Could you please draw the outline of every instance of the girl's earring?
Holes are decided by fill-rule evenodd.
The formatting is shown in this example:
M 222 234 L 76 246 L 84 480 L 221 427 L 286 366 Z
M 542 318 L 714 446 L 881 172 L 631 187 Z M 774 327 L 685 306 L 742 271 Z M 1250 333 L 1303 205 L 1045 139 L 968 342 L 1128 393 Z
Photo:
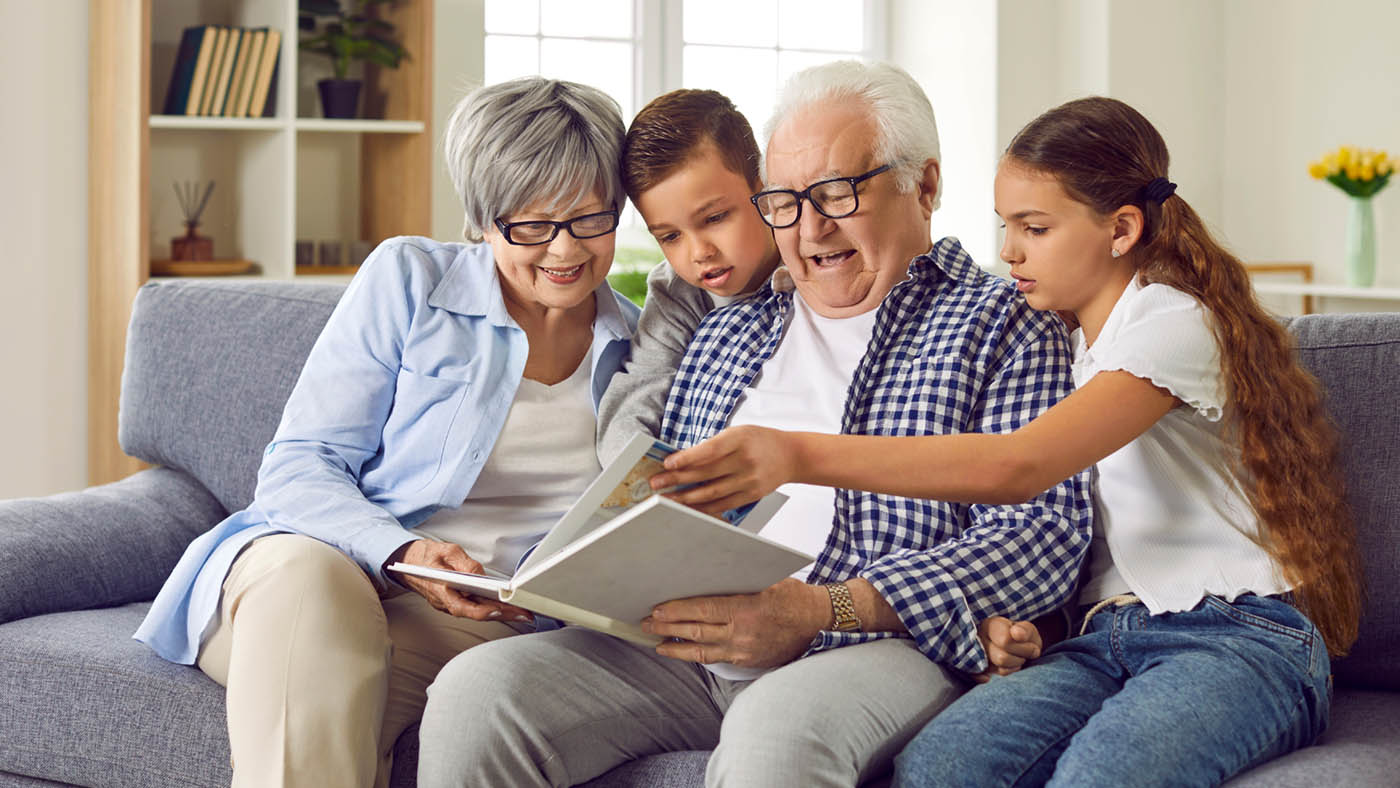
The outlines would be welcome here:
M 1117 258 L 1121 257 L 1121 253 L 1116 248 L 1111 250 L 1111 255 L 1113 258 Z

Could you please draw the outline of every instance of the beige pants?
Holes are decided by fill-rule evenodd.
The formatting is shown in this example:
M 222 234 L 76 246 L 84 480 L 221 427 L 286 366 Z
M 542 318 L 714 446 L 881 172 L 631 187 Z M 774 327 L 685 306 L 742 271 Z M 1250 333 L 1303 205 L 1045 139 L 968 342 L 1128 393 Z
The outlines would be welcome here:
M 415 592 L 382 599 L 364 572 L 343 552 L 304 535 L 280 534 L 254 540 L 235 561 L 224 583 L 218 620 L 197 658 L 200 669 L 226 688 L 228 725 L 235 786 L 388 786 L 393 746 L 402 731 L 421 717 L 427 688 L 443 664 L 473 645 L 517 633 L 504 623 L 472 621 L 437 611 Z

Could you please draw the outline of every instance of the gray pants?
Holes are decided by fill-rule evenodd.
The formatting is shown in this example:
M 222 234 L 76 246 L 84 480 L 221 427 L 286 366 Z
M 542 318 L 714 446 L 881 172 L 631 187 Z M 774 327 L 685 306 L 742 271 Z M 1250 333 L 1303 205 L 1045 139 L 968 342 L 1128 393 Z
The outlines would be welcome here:
M 714 748 L 705 777 L 708 786 L 853 786 L 889 770 L 894 755 L 938 712 L 963 692 L 963 684 L 904 639 L 889 639 L 823 652 L 789 664 L 748 682 L 716 678 L 701 666 L 658 656 L 654 652 L 586 629 L 566 629 L 485 643 L 452 659 L 432 683 L 420 733 L 419 786 L 568 786 L 587 781 L 630 759 L 663 752 Z

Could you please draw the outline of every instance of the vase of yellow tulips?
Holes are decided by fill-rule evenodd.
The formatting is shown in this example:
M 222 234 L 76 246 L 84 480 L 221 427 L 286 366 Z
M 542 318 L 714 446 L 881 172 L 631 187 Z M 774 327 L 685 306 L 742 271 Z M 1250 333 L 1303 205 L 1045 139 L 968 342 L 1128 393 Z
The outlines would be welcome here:
M 1397 164 L 1386 152 L 1344 145 L 1309 165 L 1308 172 L 1314 178 L 1330 182 L 1348 195 L 1351 204 L 1347 228 L 1346 259 L 1348 285 L 1368 287 L 1374 283 L 1376 261 L 1374 218 L 1371 199 L 1386 186 Z

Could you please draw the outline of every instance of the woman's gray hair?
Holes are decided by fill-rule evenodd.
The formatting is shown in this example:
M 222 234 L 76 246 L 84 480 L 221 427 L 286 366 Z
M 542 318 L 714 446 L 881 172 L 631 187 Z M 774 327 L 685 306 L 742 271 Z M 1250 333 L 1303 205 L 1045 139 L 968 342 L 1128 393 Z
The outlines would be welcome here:
M 597 190 L 609 206 L 621 207 L 624 196 L 619 171 L 620 152 L 625 130 L 617 102 L 599 89 L 571 82 L 531 76 L 474 89 L 456 105 L 448 121 L 444 139 L 447 169 L 465 211 L 464 237 L 479 242 L 494 220 L 548 199 L 550 212 L 565 211 Z
M 877 129 L 874 151 L 876 162 L 892 164 L 898 189 L 905 193 L 913 190 L 922 173 L 925 160 L 940 160 L 938 133 L 933 109 L 925 93 L 915 80 L 902 69 L 887 63 L 866 63 L 854 60 L 840 60 L 807 68 L 790 77 L 781 90 L 773 114 L 764 127 L 765 152 L 774 132 L 791 116 L 812 104 L 828 100 L 851 100 L 863 102 L 869 107 Z M 942 189 L 941 172 L 932 207 L 938 207 Z

